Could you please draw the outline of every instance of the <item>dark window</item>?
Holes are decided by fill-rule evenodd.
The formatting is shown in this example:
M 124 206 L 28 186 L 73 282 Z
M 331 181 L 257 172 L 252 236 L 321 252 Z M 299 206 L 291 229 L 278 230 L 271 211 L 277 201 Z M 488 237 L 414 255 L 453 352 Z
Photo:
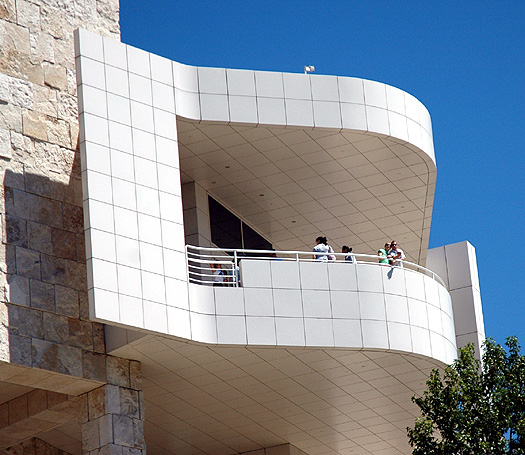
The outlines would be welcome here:
M 272 249 L 272 244 L 250 227 L 243 222 L 236 216 L 210 196 L 208 197 L 209 205 L 210 224 L 212 241 L 218 248 L 233 249 L 257 249 L 268 250 Z

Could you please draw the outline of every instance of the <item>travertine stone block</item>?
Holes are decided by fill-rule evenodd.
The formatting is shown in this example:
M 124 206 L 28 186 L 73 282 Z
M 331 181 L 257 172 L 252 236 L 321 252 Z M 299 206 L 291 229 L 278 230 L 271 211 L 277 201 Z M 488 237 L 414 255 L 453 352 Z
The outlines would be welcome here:
M 106 392 L 105 387 L 101 387 L 92 391 L 87 394 L 88 412 L 88 420 L 94 420 L 106 414 Z
M 30 288 L 29 284 L 30 280 L 22 276 L 8 274 L 7 276 L 8 284 L 8 293 L 6 297 L 8 301 L 20 305 L 28 307 L 30 306 Z
M 8 130 L 21 133 L 23 129 L 22 114 L 22 110 L 20 107 L 10 104 L 5 105 L 1 104 L 0 113 L 0 128 Z
M 100 447 L 99 430 L 98 420 L 93 420 L 85 423 L 81 426 L 82 440 L 82 449 L 83 453 L 87 453 Z
M 69 326 L 67 317 L 58 315 L 53 313 L 44 312 L 43 315 L 44 339 L 54 342 L 59 343 L 67 343 L 69 336 Z
M 9 335 L 9 352 L 10 356 L 9 361 L 14 364 L 31 367 L 32 363 L 32 348 L 31 339 L 27 337 L 24 337 L 11 333 Z
M 5 218 L 5 230 L 4 243 L 6 243 L 26 248 L 28 248 L 27 222 L 24 220 L 19 218 L 6 215 Z
M 22 26 L 7 22 L 2 22 L 0 30 L 0 46 L 6 51 L 10 51 L 22 54 L 29 55 L 30 50 L 29 41 L 29 30 Z
M 130 387 L 130 361 L 126 359 L 110 356 L 106 356 L 107 373 L 107 377 L 108 383 L 116 385 L 123 387 Z
M 93 348 L 94 352 L 101 353 L 106 353 L 105 347 L 104 328 L 103 324 L 97 323 L 93 323 L 92 327 L 93 331 Z
M 69 329 L 69 335 L 68 344 L 90 351 L 94 350 L 93 349 L 93 339 L 92 324 L 89 322 L 71 318 L 68 319 Z
M 127 416 L 123 415 L 113 415 L 113 420 L 114 442 L 119 445 L 126 446 L 135 447 L 135 432 L 133 419 Z
M 0 129 L 0 157 L 10 159 L 12 156 L 12 149 L 10 133 L 8 130 Z
M 29 2 L 25 0 L 17 0 L 16 3 L 17 20 L 17 24 L 21 25 L 32 30 L 40 30 L 40 10 L 39 6 Z
M 26 135 L 39 140 L 46 141 L 48 140 L 48 129 L 46 124 L 47 120 L 44 115 L 39 114 L 31 111 L 28 111 L 23 114 L 23 133 Z
M 64 285 L 68 285 L 66 274 L 66 263 L 64 259 L 58 258 L 53 257 L 48 255 L 42 254 L 41 258 L 42 276 L 42 280 L 50 283 Z
M 37 85 L 34 90 L 34 109 L 38 112 L 42 114 L 52 117 L 58 117 L 57 93 L 54 89 Z
M 64 217 L 64 229 L 74 232 L 78 234 L 83 234 L 83 211 L 81 207 L 75 206 L 70 204 L 64 203 L 63 207 Z
M 28 247 L 33 250 L 43 253 L 50 254 L 52 253 L 53 247 L 51 237 L 51 230 L 52 228 L 44 224 L 29 221 L 27 226 L 28 228 Z
M 129 416 L 136 419 L 140 419 L 140 412 L 139 393 L 138 391 L 121 387 L 120 390 L 120 403 L 121 413 Z
M 138 390 L 142 390 L 142 378 L 141 363 L 137 361 L 131 360 L 130 361 L 130 384 L 132 389 Z
M 31 63 L 39 66 L 43 71 L 42 61 L 54 63 L 54 38 L 50 35 L 35 30 L 31 30 L 30 37 L 31 54 L 30 59 Z M 43 80 L 38 83 L 43 84 Z
M 105 355 L 101 354 L 94 353 L 87 351 L 82 351 L 82 359 L 83 377 L 87 379 L 91 379 L 96 380 L 102 382 L 106 382 Z
M 78 291 L 70 288 L 58 285 L 55 285 L 55 300 L 56 312 L 61 315 L 68 316 L 74 318 L 79 318 L 79 300 Z M 104 352 L 102 351 L 95 351 L 98 352 Z
M 16 247 L 16 270 L 18 274 L 24 276 L 28 278 L 39 279 L 41 278 L 40 267 L 40 254 L 37 252 L 29 250 L 25 248 L 20 247 Z
M 51 240 L 53 248 L 53 252 L 52 252 L 54 256 L 74 260 L 76 260 L 76 237 L 74 233 L 56 228 L 52 228 L 51 235 Z
M 51 284 L 43 282 L 38 279 L 34 279 L 30 281 L 30 290 L 31 308 L 34 308 L 46 311 L 55 312 L 55 293 L 54 286 Z
M 34 367 L 40 368 L 72 376 L 83 377 L 82 372 L 82 353 L 81 349 L 49 342 L 44 340 L 32 339 L 32 362 Z
M 41 311 L 36 311 L 29 308 L 23 307 L 18 308 L 18 319 L 17 323 L 18 329 L 18 334 L 21 336 L 42 338 L 44 334 L 43 319 Z

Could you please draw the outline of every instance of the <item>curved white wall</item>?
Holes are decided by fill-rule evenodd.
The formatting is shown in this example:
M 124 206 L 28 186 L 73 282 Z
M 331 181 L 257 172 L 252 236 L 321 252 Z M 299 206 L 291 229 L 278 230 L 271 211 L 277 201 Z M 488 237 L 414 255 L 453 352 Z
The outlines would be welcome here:
M 429 277 L 414 271 L 371 264 L 361 264 L 241 260 L 241 271 L 243 284 L 241 288 L 203 286 L 195 284 L 189 284 L 189 309 L 179 309 L 180 321 L 186 321 L 179 328 L 180 332 L 173 334 L 201 342 L 234 345 L 367 348 L 400 351 L 425 355 L 450 364 L 456 357 L 456 344 L 450 295 L 445 288 Z

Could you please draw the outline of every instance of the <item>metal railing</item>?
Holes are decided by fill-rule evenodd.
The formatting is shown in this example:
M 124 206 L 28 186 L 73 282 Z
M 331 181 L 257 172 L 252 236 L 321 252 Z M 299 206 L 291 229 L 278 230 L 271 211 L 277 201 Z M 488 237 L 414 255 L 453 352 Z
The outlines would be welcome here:
M 321 262 L 317 257 L 319 253 L 300 251 L 284 251 L 237 249 L 226 249 L 199 247 L 186 244 L 186 254 L 187 276 L 189 282 L 203 285 L 229 287 L 238 287 L 242 285 L 239 264 L 244 259 L 307 262 Z M 395 265 L 378 263 L 381 258 L 376 255 L 347 253 L 325 253 L 336 258 L 324 262 L 332 263 L 343 262 L 351 262 L 357 264 L 366 264 L 371 266 L 395 268 L 400 267 L 418 272 L 430 277 L 446 288 L 444 281 L 432 271 L 420 265 L 406 261 L 396 261 Z

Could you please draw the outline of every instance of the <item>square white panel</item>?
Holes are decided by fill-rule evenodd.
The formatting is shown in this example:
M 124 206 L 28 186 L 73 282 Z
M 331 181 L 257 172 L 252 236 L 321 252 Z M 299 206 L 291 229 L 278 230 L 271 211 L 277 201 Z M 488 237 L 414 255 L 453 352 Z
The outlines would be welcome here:
M 165 286 L 164 277 L 161 275 L 152 273 L 142 270 L 141 273 L 142 280 L 142 285 L 143 299 L 164 304 L 166 299 L 165 296 Z
M 120 323 L 134 327 L 138 327 L 143 328 L 144 326 L 143 308 L 142 299 L 121 294 L 117 297 L 119 298 L 120 320 Z
M 386 309 L 386 313 L 387 321 L 401 323 L 405 324 L 409 324 L 408 301 L 406 297 L 397 295 L 385 294 Z
M 82 55 L 99 61 L 103 61 L 104 53 L 102 37 L 99 35 L 89 31 L 83 29 L 79 29 L 75 31 L 78 44 L 78 47 L 75 51 L 76 56 L 81 55 L 78 48 L 82 49 Z
M 140 129 L 149 132 L 154 132 L 153 107 L 132 100 L 130 103 L 131 107 L 131 117 L 132 127 Z
M 223 68 L 210 68 L 201 67 L 197 68 L 199 84 L 199 92 L 202 94 L 218 94 L 225 95 L 229 92 L 227 91 L 226 74 L 226 70 Z
M 408 303 L 410 324 L 413 326 L 416 326 L 428 329 L 428 325 L 427 306 L 424 302 L 408 298 Z
M 199 90 L 198 82 L 197 67 L 185 65 L 174 61 L 172 61 L 172 65 L 174 78 L 174 86 L 179 89 L 188 92 L 192 92 L 197 93 Z
M 430 336 L 432 355 L 433 357 L 442 361 L 446 361 L 447 355 L 445 345 L 445 339 L 441 335 L 434 332 L 430 331 Z
M 216 317 L 211 315 L 202 314 L 196 313 L 190 313 L 190 318 L 192 338 L 193 340 L 202 342 L 211 343 L 217 343 L 217 324 Z
M 270 261 L 271 277 L 271 284 L 274 289 L 300 289 L 299 267 L 299 263 L 294 261 L 281 261 L 276 260 Z
M 152 86 L 152 101 L 154 107 L 160 109 L 173 113 L 175 113 L 175 92 L 173 87 L 168 85 L 153 81 Z
M 284 95 L 287 100 L 293 99 L 298 100 L 311 100 L 312 98 L 311 90 L 310 85 L 310 78 L 308 74 L 286 73 L 282 73 L 284 88 Z
M 340 105 L 338 102 L 324 101 L 318 101 L 314 100 L 313 103 L 314 123 L 315 127 L 340 128 L 342 127 Z
M 176 279 L 165 277 L 166 293 L 166 302 L 169 307 L 179 308 L 189 310 L 188 284 L 186 279 L 183 281 Z
M 138 216 L 138 229 L 139 237 L 140 241 L 162 246 L 162 242 L 161 225 L 159 218 L 139 213 L 135 218 L 135 223 Z
M 168 112 L 154 108 L 155 133 L 158 135 L 166 138 L 172 140 L 176 140 L 177 138 L 176 117 L 174 113 Z
M 122 151 L 128 153 L 132 153 L 133 149 L 132 140 L 132 131 L 130 126 L 115 122 L 111 121 L 108 122 L 109 128 L 109 143 L 111 148 Z
M 271 289 L 244 288 L 245 308 L 247 316 L 274 316 L 273 303 L 273 295 Z
M 77 63 L 79 63 L 77 71 L 79 71 L 80 75 L 80 80 L 82 81 L 82 85 L 86 85 L 103 90 L 107 89 L 106 88 L 104 70 L 104 66 L 102 63 L 83 56 L 79 59 L 77 59 Z
M 427 305 L 427 309 L 429 325 L 429 330 L 443 335 L 442 315 L 441 310 L 436 307 L 431 305 Z
M 385 109 L 369 106 L 367 104 L 366 109 L 367 123 L 367 127 L 368 131 L 388 135 L 390 135 L 390 131 L 388 119 L 388 111 Z
M 342 290 L 357 291 L 357 285 L 356 264 L 354 263 L 344 262 L 346 263 L 329 263 L 328 266 L 329 284 L 330 290 Z
M 238 344 L 245 345 L 247 344 L 246 329 L 246 320 L 244 316 L 217 316 L 217 324 L 218 342 L 221 344 Z
M 374 320 L 386 320 L 385 298 L 383 293 L 375 293 L 359 291 L 360 313 L 361 317 L 364 321 L 365 319 Z
M 243 259 L 240 262 L 240 270 L 242 282 L 245 288 L 250 288 L 254 287 L 261 288 L 271 288 L 272 286 L 270 268 L 271 261 Z
M 388 322 L 388 333 L 389 339 L 390 349 L 402 351 L 407 352 L 412 352 L 412 340 L 411 333 L 409 325 L 395 322 Z
M 90 199 L 112 204 L 112 196 L 111 177 L 108 175 L 91 171 L 85 171 L 82 176 L 86 192 L 87 190 L 87 195 Z
M 112 233 L 114 232 L 114 222 L 112 205 L 100 202 L 93 200 L 89 200 L 84 202 L 84 210 L 88 210 L 85 216 L 88 215 L 89 223 L 91 228 L 97 229 Z
M 328 291 L 316 290 L 302 290 L 302 295 L 304 315 L 305 317 L 320 318 L 331 318 L 332 316 L 330 300 L 330 294 Z
M 94 229 L 90 229 L 86 231 L 86 241 L 89 245 L 92 259 L 93 258 L 99 259 L 110 262 L 115 262 L 116 260 L 115 238 L 114 234 Z
M 283 99 L 275 98 L 265 98 L 257 97 L 258 120 L 259 124 L 276 125 L 285 125 L 286 123 L 285 105 Z
M 306 318 L 304 320 L 305 327 L 306 343 L 307 346 L 318 347 L 334 347 L 334 341 L 332 319 Z
M 138 299 L 142 298 L 141 274 L 139 269 L 129 267 L 122 265 L 117 265 L 118 284 L 118 288 L 119 294 L 123 294 L 134 297 Z M 141 308 L 141 315 L 142 313 L 142 306 Z
M 134 162 L 133 155 L 116 150 L 111 150 L 110 159 L 111 157 L 111 168 L 113 177 L 131 182 L 133 182 L 135 178 Z
M 116 236 L 116 259 L 117 263 L 132 267 L 139 269 L 140 267 L 140 256 L 139 245 L 138 241 L 127 237 Z
M 229 122 L 229 111 L 228 96 L 226 95 L 200 93 L 200 101 L 201 119 L 209 121 L 222 121 Z
M 386 85 L 387 109 L 402 115 L 404 117 L 406 112 L 405 105 L 405 101 L 404 92 L 398 88 Z
M 280 98 L 284 98 L 284 92 L 283 73 L 273 72 L 255 71 L 254 74 L 255 74 L 257 97 Z
M 110 162 L 110 153 L 109 148 L 89 142 L 84 142 L 80 144 L 81 162 L 81 170 L 84 171 L 87 169 L 109 175 L 111 173 Z
M 105 261 L 94 258 L 90 260 L 93 272 L 93 287 L 96 288 L 103 289 L 107 291 L 116 292 L 118 291 L 117 278 L 117 269 L 115 263 Z
M 340 319 L 361 319 L 360 313 L 358 293 L 354 291 L 331 291 L 330 294 L 333 318 Z
M 138 212 L 157 217 L 160 217 L 159 194 L 156 190 L 142 186 L 136 185 L 137 203 L 137 210 Z
M 187 270 L 185 257 L 184 253 L 164 248 L 163 252 L 164 258 L 164 272 L 167 277 L 183 280 L 187 280 Z
M 408 142 L 408 129 L 407 124 L 406 117 L 400 114 L 394 112 L 388 111 L 388 119 L 390 128 L 390 132 L 391 136 L 401 139 Z
M 432 278 L 427 276 L 423 276 L 425 289 L 425 298 L 427 302 L 436 307 L 440 309 L 440 303 L 439 284 Z
M 155 161 L 156 157 L 155 148 L 156 150 L 156 137 L 151 133 L 141 130 L 133 129 L 132 133 L 133 141 L 133 154 L 140 157 L 154 161 Z
M 157 164 L 157 168 L 159 188 L 160 191 L 179 196 L 181 195 L 180 173 L 179 169 L 161 164 Z
M 182 224 L 177 223 L 173 223 L 165 220 L 161 220 L 162 235 L 163 239 L 163 243 L 164 247 L 174 250 L 180 251 L 184 251 L 184 228 Z
M 160 215 L 162 219 L 172 222 L 183 223 L 182 204 L 181 197 L 166 193 L 160 191 L 159 196 L 161 208 L 161 213 Z
M 331 76 L 319 75 L 311 74 L 310 78 L 312 97 L 314 101 L 332 101 L 339 102 L 339 93 L 338 80 L 337 76 Z
M 167 309 L 167 314 L 168 334 L 175 336 L 190 339 L 191 337 L 190 314 L 187 310 L 182 309 L 168 306 Z
M 388 294 L 393 294 L 397 295 L 406 296 L 405 269 L 401 267 L 393 267 L 386 265 L 388 266 L 381 266 L 379 267 L 382 273 L 383 283 L 384 292 Z
M 367 130 L 367 122 L 365 106 L 364 105 L 349 103 L 341 103 L 340 107 L 341 111 L 342 121 L 342 126 L 344 129 Z
M 107 114 L 106 91 L 92 87 L 88 85 L 81 85 L 79 88 L 79 112 L 84 112 L 95 115 L 100 117 L 107 118 Z
M 101 289 L 94 289 L 90 291 L 93 295 L 92 299 L 94 300 L 95 304 L 94 308 L 95 312 L 94 316 L 99 319 L 111 321 L 119 321 L 119 307 L 118 294 L 115 292 L 111 292 Z
M 143 270 L 161 275 L 164 274 L 163 260 L 162 247 L 139 241 L 140 259 L 140 268 Z
M 355 347 L 359 348 L 363 346 L 361 325 L 361 321 L 357 320 L 337 319 L 333 321 L 334 339 L 335 347 Z
M 197 93 L 180 90 L 176 87 L 175 92 L 177 111 L 177 115 L 188 118 L 193 119 L 200 120 L 201 118 L 200 100 L 199 93 Z
M 252 123 L 254 124 L 258 123 L 258 119 L 256 99 L 255 97 L 247 96 L 239 96 L 229 95 L 229 100 L 230 122 L 248 123 Z
M 156 164 L 154 161 L 148 160 L 136 156 L 134 157 L 135 177 L 135 183 L 155 189 L 158 189 L 158 184 Z
M 154 54 L 150 54 L 151 75 L 151 79 L 165 84 L 173 86 L 172 62 L 168 59 Z
M 167 310 L 166 305 L 157 302 L 147 301 L 143 301 L 144 313 L 144 328 L 157 332 L 163 333 L 167 333 Z
M 284 317 L 294 317 L 303 318 L 303 309 L 301 292 L 300 290 L 284 289 L 278 289 L 274 288 L 273 290 L 274 310 L 275 316 Z
M 363 345 L 368 348 L 389 349 L 388 334 L 387 329 L 387 325 L 386 321 L 362 320 L 361 322 L 363 338 Z
M 343 103 L 348 103 L 359 104 L 364 105 L 365 102 L 364 97 L 363 79 L 344 77 L 338 77 L 339 93 L 340 101 Z
M 251 345 L 263 345 L 276 346 L 276 335 L 275 322 L 274 318 L 268 317 L 246 317 L 246 326 L 248 343 Z
M 104 37 L 103 40 L 104 60 L 107 65 L 107 69 L 110 65 L 116 67 L 123 70 L 127 70 L 127 64 L 126 45 L 114 39 Z
M 303 320 L 302 318 L 287 318 L 275 317 L 277 345 L 282 346 L 305 346 L 305 330 Z
M 108 120 L 88 113 L 83 113 L 80 118 L 80 121 L 83 125 L 83 130 L 81 127 L 81 133 L 80 142 L 83 142 L 87 137 L 90 142 L 96 143 L 100 145 L 109 146 Z M 86 137 L 82 137 L 83 134 Z
M 300 262 L 300 267 L 301 289 L 324 290 L 329 290 L 328 279 L 328 272 L 327 268 L 328 264 L 324 262 Z
M 359 291 L 378 292 L 383 294 L 383 290 L 382 275 L 383 269 L 381 266 L 374 264 L 357 264 L 357 282 Z
M 137 204 L 136 202 L 135 187 L 134 183 L 114 178 L 112 179 L 113 199 L 115 206 L 125 208 L 131 210 L 136 211 Z
M 204 286 L 191 284 L 189 287 L 189 299 L 190 311 L 205 314 L 214 314 L 216 313 L 214 297 L 214 287 L 210 286 Z
M 228 88 L 228 95 L 238 95 L 255 97 L 256 93 L 255 86 L 255 72 L 253 71 L 230 69 L 226 69 L 226 73 Z
M 145 51 L 131 46 L 127 46 L 128 68 L 130 73 L 134 73 L 145 77 L 150 78 L 150 63 L 149 54 Z
M 378 107 L 383 109 L 387 109 L 386 92 L 386 88 L 385 84 L 373 81 L 367 80 L 363 80 L 365 100 L 366 106 L 371 106 Z
M 233 315 L 240 316 L 245 315 L 244 300 L 244 290 L 241 288 L 217 287 L 213 287 L 215 300 L 216 310 L 216 315 Z
M 407 296 L 411 298 L 416 299 L 423 301 L 426 301 L 424 281 L 424 276 L 420 273 L 413 271 L 405 270 L 405 274 L 406 288 Z
M 312 127 L 314 126 L 313 115 L 313 106 L 312 101 L 308 100 L 304 100 L 290 99 L 285 99 L 286 117 L 286 124 L 289 126 L 301 126 Z
M 152 90 L 151 79 L 131 73 L 129 75 L 129 85 L 130 99 L 145 104 L 152 106 Z

